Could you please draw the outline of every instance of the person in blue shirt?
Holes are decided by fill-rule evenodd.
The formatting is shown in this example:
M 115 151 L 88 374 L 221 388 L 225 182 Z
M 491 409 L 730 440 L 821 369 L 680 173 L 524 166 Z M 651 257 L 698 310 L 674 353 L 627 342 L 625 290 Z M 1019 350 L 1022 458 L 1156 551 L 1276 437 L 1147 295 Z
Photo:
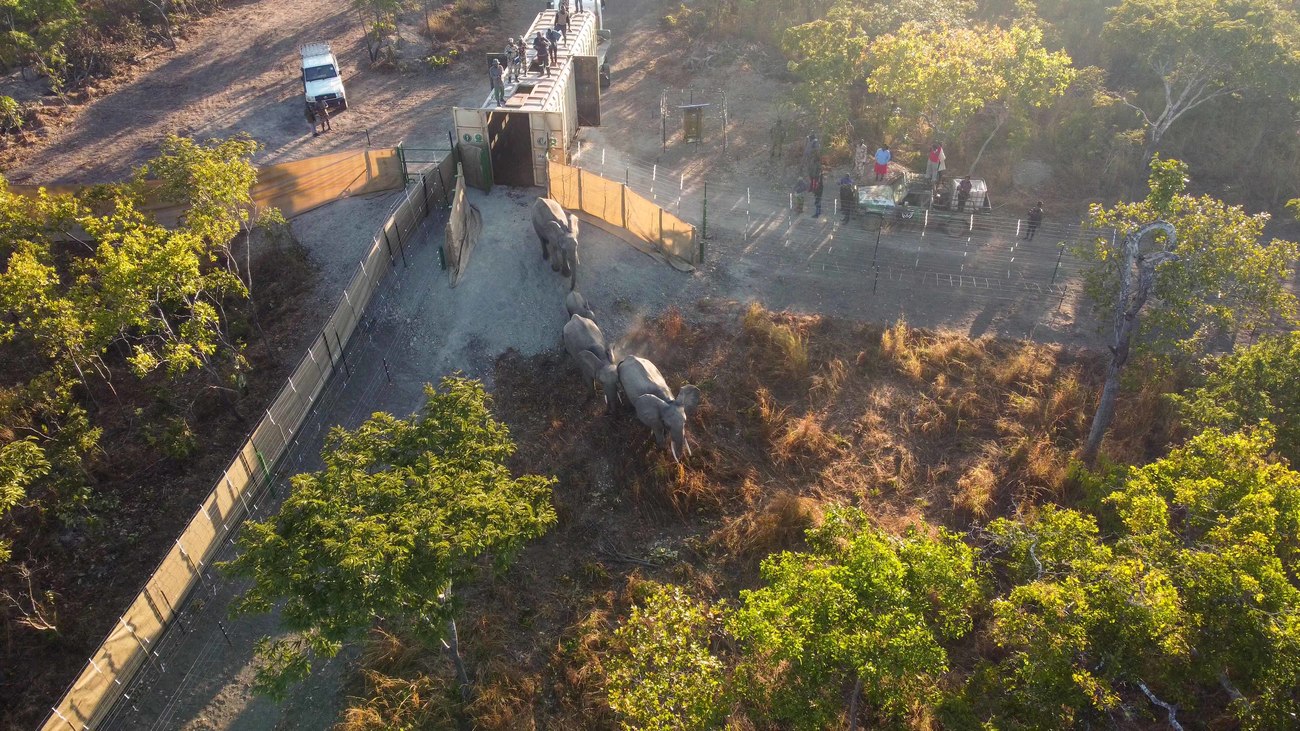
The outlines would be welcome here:
M 892 157 L 889 146 L 884 145 L 876 151 L 874 170 L 876 183 L 881 181 L 888 175 L 888 165 Z

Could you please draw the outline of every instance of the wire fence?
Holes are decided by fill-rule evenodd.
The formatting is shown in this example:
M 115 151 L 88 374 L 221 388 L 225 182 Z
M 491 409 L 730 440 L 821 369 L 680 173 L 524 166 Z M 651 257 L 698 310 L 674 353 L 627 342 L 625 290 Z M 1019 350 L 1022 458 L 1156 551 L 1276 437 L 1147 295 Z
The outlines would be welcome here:
M 311 413 L 336 398 L 327 387 L 338 372 L 351 377 L 348 356 L 357 334 L 366 330 L 366 311 L 387 275 L 406 267 L 406 250 L 417 239 L 418 230 L 431 218 L 443 217 L 450 198 L 445 181 L 455 180 L 454 157 L 448 153 L 436 170 L 422 174 L 409 185 L 359 261 L 357 269 L 336 308 L 209 495 L 201 502 L 189 524 L 43 724 L 42 729 L 138 728 L 136 714 L 141 693 L 164 674 L 185 673 L 181 688 L 201 664 L 192 659 L 187 667 L 171 662 L 183 636 L 205 629 L 210 635 L 199 657 L 209 650 L 212 642 L 229 641 L 224 625 L 199 628 L 192 616 L 224 588 L 229 588 L 229 580 L 211 570 L 215 563 L 232 558 L 235 532 L 245 518 L 263 516 L 279 502 L 273 487 L 277 462 L 299 444 L 301 428 Z
M 694 173 L 667 169 L 602 148 L 587 148 L 575 158 L 574 165 L 621 183 L 697 227 L 705 241 L 706 259 L 723 259 L 763 266 L 851 277 L 873 289 L 885 286 L 957 291 L 976 296 L 1023 299 L 1028 296 L 1063 299 L 1072 291 L 1076 292 L 1088 264 L 1076 255 L 1076 245 L 1098 237 L 1115 237 L 1114 231 L 1091 229 L 1074 222 L 1045 222 L 1030 236 L 1028 221 L 996 208 L 989 212 L 961 213 L 912 208 L 912 217 L 866 214 L 851 205 L 846 219 L 836 186 L 827 183 L 820 216 L 815 217 L 812 196 L 783 190 L 773 186 L 751 187 Z

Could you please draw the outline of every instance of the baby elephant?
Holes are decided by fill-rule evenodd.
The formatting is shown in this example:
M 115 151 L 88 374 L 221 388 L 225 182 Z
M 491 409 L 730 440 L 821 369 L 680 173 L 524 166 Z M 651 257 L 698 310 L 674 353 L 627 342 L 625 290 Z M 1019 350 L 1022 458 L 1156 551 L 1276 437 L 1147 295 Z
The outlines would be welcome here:
M 601 386 L 607 412 L 612 412 L 617 395 L 619 377 L 613 362 L 613 354 L 598 326 L 592 320 L 575 313 L 563 329 L 563 340 L 567 352 L 578 362 L 586 383 L 594 388 L 597 381 Z
M 696 411 L 702 395 L 697 387 L 689 384 L 683 386 L 675 398 L 657 367 L 651 362 L 643 358 L 632 356 L 621 361 L 617 368 L 619 382 L 629 402 L 634 405 L 638 419 L 651 429 L 657 443 L 661 446 L 668 440 L 675 461 L 679 462 L 682 451 L 689 456 L 691 452 L 686 433 L 686 420 Z
M 579 265 L 577 236 L 580 227 L 576 215 L 567 215 L 559 203 L 551 199 L 538 197 L 532 209 L 531 220 L 542 247 L 543 259 L 551 261 L 552 270 L 561 272 L 563 276 L 570 277 L 570 291 L 576 287 L 577 270 Z
M 565 301 L 566 310 L 570 316 L 577 314 L 589 320 L 595 320 L 594 313 L 588 304 L 584 296 L 576 290 L 572 290 L 567 295 Z

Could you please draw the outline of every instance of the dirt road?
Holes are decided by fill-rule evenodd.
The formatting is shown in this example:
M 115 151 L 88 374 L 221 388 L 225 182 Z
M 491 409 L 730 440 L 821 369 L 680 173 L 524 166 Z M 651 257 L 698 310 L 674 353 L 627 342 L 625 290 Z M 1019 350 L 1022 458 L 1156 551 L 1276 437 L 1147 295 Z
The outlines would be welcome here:
M 297 159 L 343 149 L 404 143 L 413 147 L 446 144 L 452 104 L 481 102 L 487 79 L 469 71 L 466 61 L 441 71 L 411 60 L 403 71 L 371 69 L 358 20 L 347 0 L 259 0 L 237 4 L 189 27 L 176 52 L 161 48 L 139 63 L 132 81 L 82 107 L 71 122 L 34 147 L 21 152 L 21 161 L 4 172 L 11 181 L 24 183 L 105 182 L 120 179 L 151 156 L 167 133 L 205 139 L 245 132 L 264 145 L 258 163 Z M 311 41 L 330 41 L 339 59 L 351 108 L 332 119 L 333 132 L 314 138 L 307 132 L 298 66 L 298 47 Z M 412 59 L 428 53 L 428 42 L 406 27 L 403 54 Z M 512 29 L 533 15 L 520 4 L 508 4 L 501 11 Z M 483 34 L 483 43 L 496 40 L 492 34 Z

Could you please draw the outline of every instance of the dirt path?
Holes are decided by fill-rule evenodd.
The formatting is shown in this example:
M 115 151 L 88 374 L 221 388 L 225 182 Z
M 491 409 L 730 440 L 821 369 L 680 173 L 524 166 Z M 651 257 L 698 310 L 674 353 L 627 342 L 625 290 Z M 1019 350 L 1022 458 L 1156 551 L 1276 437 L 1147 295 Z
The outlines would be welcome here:
M 441 71 L 413 62 L 406 71 L 371 69 L 356 14 L 347 0 L 257 0 L 237 4 L 191 26 L 175 52 L 161 48 L 138 65 L 135 78 L 80 109 L 73 120 L 36 146 L 19 152 L 21 160 L 4 172 L 11 181 L 28 183 L 105 182 L 122 178 L 156 152 L 158 144 L 168 133 L 207 139 L 245 132 L 264 145 L 258 163 L 297 159 L 339 150 L 375 145 L 445 146 L 451 105 L 481 101 L 484 85 L 465 61 Z M 298 49 L 304 42 L 330 41 L 339 59 L 349 96 L 349 110 L 334 117 L 332 133 L 314 138 L 307 133 L 298 68 Z M 534 12 L 520 4 L 504 4 L 502 21 L 515 28 Z M 404 54 L 413 58 L 428 52 L 427 42 L 407 29 Z

